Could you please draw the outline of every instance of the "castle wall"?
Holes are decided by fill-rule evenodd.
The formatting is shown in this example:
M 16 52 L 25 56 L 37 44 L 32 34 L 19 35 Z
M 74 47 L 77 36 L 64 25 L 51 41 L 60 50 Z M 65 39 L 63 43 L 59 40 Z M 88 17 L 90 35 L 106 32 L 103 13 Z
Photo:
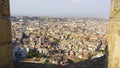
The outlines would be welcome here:
M 12 58 L 12 51 L 11 38 L 12 40 L 11 33 L 11 25 L 9 20 L 10 12 L 9 8 L 10 10 L 9 5 L 9 0 L 0 0 L 0 68 L 12 68 L 13 67 Z

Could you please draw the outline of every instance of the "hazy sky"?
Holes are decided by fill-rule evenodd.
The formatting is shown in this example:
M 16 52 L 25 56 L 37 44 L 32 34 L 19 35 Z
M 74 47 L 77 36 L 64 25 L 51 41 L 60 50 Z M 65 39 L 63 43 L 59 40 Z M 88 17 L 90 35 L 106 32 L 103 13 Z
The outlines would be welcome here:
M 105 17 L 103 18 L 109 17 L 110 7 L 111 0 L 10 0 L 11 11 L 11 15 L 30 16 L 72 16 L 87 17 Z

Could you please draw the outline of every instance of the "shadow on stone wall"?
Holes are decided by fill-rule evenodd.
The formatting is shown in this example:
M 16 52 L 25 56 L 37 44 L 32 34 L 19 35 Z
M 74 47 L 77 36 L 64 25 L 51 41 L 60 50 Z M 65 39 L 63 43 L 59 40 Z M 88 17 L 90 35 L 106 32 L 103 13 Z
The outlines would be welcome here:
M 105 55 L 99 58 L 94 59 L 83 62 L 73 63 L 75 64 L 70 64 L 66 66 L 62 66 L 51 64 L 45 64 L 31 63 L 26 63 L 22 62 L 16 63 L 14 64 L 14 68 L 107 68 L 107 57 Z

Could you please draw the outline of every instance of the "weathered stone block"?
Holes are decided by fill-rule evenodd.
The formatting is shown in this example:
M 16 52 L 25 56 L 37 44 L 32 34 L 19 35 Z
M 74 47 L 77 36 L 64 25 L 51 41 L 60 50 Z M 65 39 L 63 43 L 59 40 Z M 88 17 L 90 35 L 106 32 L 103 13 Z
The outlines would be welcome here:
M 12 60 L 13 62 L 12 57 L 12 45 L 0 45 L 0 68 L 12 68 L 13 67 L 13 63 Z
M 0 44 L 6 43 L 10 43 L 11 41 L 11 26 L 9 21 L 2 19 L 0 19 Z
M 9 17 L 10 16 L 10 12 L 8 11 L 10 11 L 9 4 L 9 0 L 0 0 L 0 17 Z

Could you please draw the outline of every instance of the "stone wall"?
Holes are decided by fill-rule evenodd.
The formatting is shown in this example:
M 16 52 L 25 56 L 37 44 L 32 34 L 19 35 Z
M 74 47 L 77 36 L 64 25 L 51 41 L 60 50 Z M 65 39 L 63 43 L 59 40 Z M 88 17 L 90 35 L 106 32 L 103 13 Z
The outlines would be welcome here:
M 107 59 L 105 54 L 104 56 L 103 56 L 99 58 L 94 59 L 82 62 L 74 63 L 67 65 L 68 66 L 63 66 L 51 64 L 46 64 L 32 63 L 23 63 L 25 62 L 15 63 L 14 67 L 15 65 L 15 68 L 107 68 L 107 61 L 106 63 Z
M 108 52 L 109 50 L 108 59 L 108 68 L 120 68 L 120 0 L 112 0 L 111 7 L 111 11 L 110 15 L 111 13 L 110 18 L 109 30 L 108 35 L 109 35 L 108 38 Z
M 9 4 L 9 0 L 0 0 L 0 17 L 9 17 L 10 15 L 10 9 Z
M 9 0 L 0 0 L 0 68 L 13 68 L 12 57 L 12 51 L 11 38 L 12 40 L 11 33 L 11 25 L 9 19 L 10 14 L 9 7 Z

